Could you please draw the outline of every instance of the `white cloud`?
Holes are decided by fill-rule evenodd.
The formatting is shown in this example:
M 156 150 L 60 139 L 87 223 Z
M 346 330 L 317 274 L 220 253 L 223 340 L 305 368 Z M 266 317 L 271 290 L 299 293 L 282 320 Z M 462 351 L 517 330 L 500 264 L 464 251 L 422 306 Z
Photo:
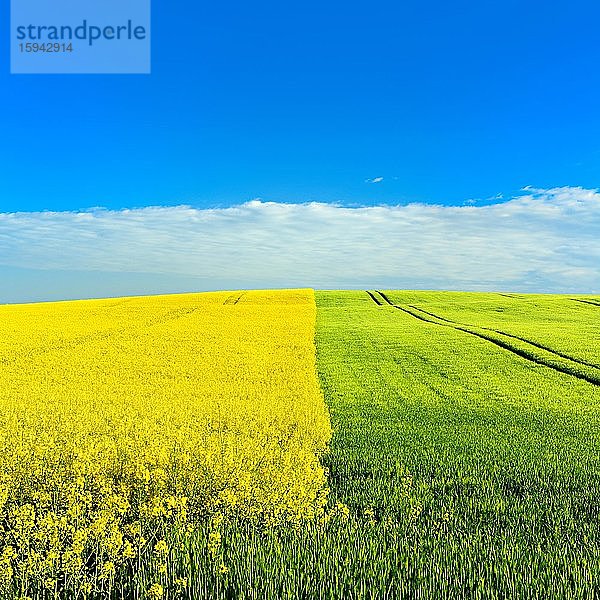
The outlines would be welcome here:
M 366 182 L 369 183 L 375 184 L 384 181 L 384 177 L 383 177 L 379 176 L 381 177 L 370 178 L 372 179 L 367 179 Z
M 121 274 L 119 293 L 126 293 L 122 280 L 125 273 L 145 274 L 142 287 L 130 293 L 153 293 L 152 282 L 167 279 L 175 292 L 178 280 L 202 289 L 247 287 L 308 286 L 324 288 L 381 286 L 387 288 L 463 289 L 468 290 L 501 289 L 520 291 L 600 292 L 600 192 L 567 187 L 547 190 L 529 188 L 525 194 L 506 202 L 484 206 L 443 206 L 418 204 L 353 208 L 320 203 L 288 204 L 253 201 L 232 208 L 150 207 L 117 211 L 94 209 L 84 212 L 44 212 L 0 213 L 0 264 L 6 268 L 79 273 L 105 273 L 106 295 L 111 295 L 111 276 Z

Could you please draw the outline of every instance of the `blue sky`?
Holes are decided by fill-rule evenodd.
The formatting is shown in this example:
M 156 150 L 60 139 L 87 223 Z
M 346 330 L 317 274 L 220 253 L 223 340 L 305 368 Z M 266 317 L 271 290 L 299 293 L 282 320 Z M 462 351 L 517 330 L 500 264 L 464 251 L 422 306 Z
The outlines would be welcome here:
M 200 207 L 238 204 L 254 198 L 290 202 L 317 201 L 367 204 L 419 202 L 462 204 L 465 200 L 509 196 L 527 184 L 542 188 L 570 185 L 597 187 L 600 167 L 600 45 L 598 38 L 600 7 L 596 2 L 483 1 L 479 2 L 260 2 L 155 2 L 153 6 L 152 76 L 9 76 L 7 44 L 3 44 L 0 103 L 0 210 L 68 210 L 99 206 L 114 208 L 163 204 L 190 204 Z M 365 180 L 384 176 L 382 183 L 368 184 Z
M 572 188 L 571 199 L 589 198 L 595 211 L 598 198 L 592 192 L 600 182 L 600 5 L 596 2 L 480 1 L 258 2 L 154 2 L 152 10 L 152 75 L 82 75 L 9 75 L 8 43 L 1 46 L 4 66 L 0 72 L 0 212 L 76 211 L 105 206 L 121 224 L 120 209 L 188 205 L 200 211 L 238 206 L 259 197 L 263 203 L 315 203 L 350 207 L 363 206 L 433 205 L 481 208 L 527 195 L 524 186 L 533 186 L 541 199 L 567 206 L 552 190 Z M 4 296 L 42 299 L 45 292 L 32 288 L 36 270 L 69 272 L 111 271 L 113 265 L 54 262 L 53 249 L 28 236 L 30 246 L 42 247 L 48 262 L 16 259 L 23 242 L 11 228 L 0 245 L 0 260 L 18 291 Z M 527 280 L 515 274 L 486 282 L 487 287 L 599 292 L 600 274 L 595 269 L 578 278 Z M 165 289 L 208 287 L 217 280 L 199 264 L 188 280 L 166 280 Z M 145 273 L 135 292 L 153 292 L 143 255 L 117 272 Z M 436 287 L 478 287 L 463 278 L 437 275 L 422 280 Z M 404 279 L 385 266 L 376 282 L 418 287 L 419 281 Z M 64 287 L 51 292 L 56 296 L 99 295 L 96 289 Z M 309 269 L 289 278 L 289 282 L 320 280 Z M 269 284 L 270 279 L 258 274 L 259 263 L 247 285 Z M 326 280 L 323 285 L 362 285 L 363 280 Z M 126 277 L 105 290 L 127 293 Z M 590 241 L 599 233 L 595 212 L 591 213 Z M 413 238 L 421 254 L 427 254 L 426 241 Z M 235 287 L 240 278 L 231 276 L 218 281 Z M 591 268 L 580 256 L 572 268 Z M 224 228 L 222 243 L 236 243 Z M 335 219 L 327 212 L 332 238 Z M 145 219 L 143 210 L 128 217 Z M 262 238 L 247 243 L 270 245 Z M 490 214 L 482 212 L 481 228 Z

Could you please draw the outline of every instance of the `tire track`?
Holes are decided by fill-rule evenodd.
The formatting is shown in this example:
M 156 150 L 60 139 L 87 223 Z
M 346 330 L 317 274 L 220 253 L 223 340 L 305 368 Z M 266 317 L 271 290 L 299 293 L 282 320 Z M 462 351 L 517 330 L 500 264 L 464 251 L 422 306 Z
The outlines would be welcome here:
M 577 364 L 587 367 L 592 367 L 595 371 L 597 366 L 575 361 L 570 357 L 561 355 L 552 350 L 547 350 L 541 346 L 537 346 L 524 339 L 509 335 L 487 328 L 478 328 L 474 326 L 456 323 L 447 319 L 440 319 L 435 315 L 421 310 L 409 305 L 408 308 L 394 304 L 383 292 L 375 290 L 384 300 L 387 304 L 424 322 L 461 331 L 487 341 L 495 345 L 531 362 L 550 368 L 558 372 L 572 376 L 592 384 L 600 386 L 600 373 L 590 373 L 577 368 Z M 518 347 L 508 341 L 498 337 L 500 334 L 517 339 L 522 342 L 554 355 L 550 357 L 543 357 L 536 354 L 531 350 Z M 560 359 L 575 363 L 575 365 L 563 364 Z
M 386 303 L 392 306 L 395 306 L 386 295 L 382 292 L 378 290 L 375 290 L 377 294 L 379 294 L 383 299 Z
M 566 354 L 544 345 L 516 335 L 504 332 L 503 331 L 485 327 L 481 327 L 483 329 L 497 333 L 529 344 L 535 347 L 553 354 L 561 358 L 572 361 L 579 364 L 597 369 L 600 369 L 600 365 L 577 358 L 570 355 Z
M 366 291 L 366 292 L 370 297 L 378 306 L 382 306 L 382 304 L 376 297 L 373 293 L 367 290 Z
M 597 302 L 589 300 L 577 299 L 571 298 L 572 301 L 574 301 L 594 306 L 600 308 L 600 302 Z
M 239 294 L 233 294 L 227 297 L 223 303 L 223 305 L 236 305 L 246 293 L 247 292 L 243 292 Z
M 419 311 L 435 318 L 448 323 L 456 324 L 460 324 L 453 321 L 430 312 L 424 310 L 413 305 L 408 305 L 413 309 Z
M 458 322 L 450 320 L 412 305 L 409 306 L 413 309 L 419 311 L 440 320 L 454 325 L 479 329 L 492 332 L 504 336 L 515 339 L 555 355 L 561 358 L 586 366 L 596 369 L 600 369 L 600 365 L 577 358 L 540 343 L 531 340 L 517 335 L 493 328 Z

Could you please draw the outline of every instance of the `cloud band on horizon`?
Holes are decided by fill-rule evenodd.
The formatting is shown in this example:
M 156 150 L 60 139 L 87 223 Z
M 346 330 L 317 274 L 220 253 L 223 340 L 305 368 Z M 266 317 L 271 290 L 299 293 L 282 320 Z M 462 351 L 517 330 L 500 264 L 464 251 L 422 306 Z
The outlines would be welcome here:
M 380 286 L 384 288 L 540 291 L 596 293 L 600 290 L 600 192 L 576 187 L 530 189 L 509 201 L 485 206 L 448 206 L 417 204 L 353 208 L 323 203 L 290 204 L 255 201 L 229 208 L 201 209 L 184 206 L 114 210 L 97 209 L 81 212 L 38 212 L 0 213 L 0 265 L 11 268 L 67 272 L 142 273 L 150 275 L 202 279 L 207 290 L 230 282 L 229 287 L 298 287 L 334 288 Z M 106 295 L 111 295 L 109 280 Z

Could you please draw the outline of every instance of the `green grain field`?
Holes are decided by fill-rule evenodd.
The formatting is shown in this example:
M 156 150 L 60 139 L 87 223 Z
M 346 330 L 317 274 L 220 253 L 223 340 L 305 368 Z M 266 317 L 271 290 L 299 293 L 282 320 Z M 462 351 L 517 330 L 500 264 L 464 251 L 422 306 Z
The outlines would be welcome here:
M 507 296 L 496 294 L 373 291 L 371 295 L 357 292 L 320 292 L 317 335 L 320 374 L 330 408 L 335 432 L 329 460 L 333 493 L 348 504 L 353 515 L 374 510 L 378 528 L 385 528 L 386 519 L 393 521 L 397 539 L 381 547 L 379 560 L 394 570 L 394 593 L 430 597 L 525 597 L 590 598 L 600 590 L 596 577 L 600 570 L 600 367 L 600 307 L 597 299 L 554 296 Z M 397 496 L 404 490 L 399 470 L 410 475 L 411 522 Z

